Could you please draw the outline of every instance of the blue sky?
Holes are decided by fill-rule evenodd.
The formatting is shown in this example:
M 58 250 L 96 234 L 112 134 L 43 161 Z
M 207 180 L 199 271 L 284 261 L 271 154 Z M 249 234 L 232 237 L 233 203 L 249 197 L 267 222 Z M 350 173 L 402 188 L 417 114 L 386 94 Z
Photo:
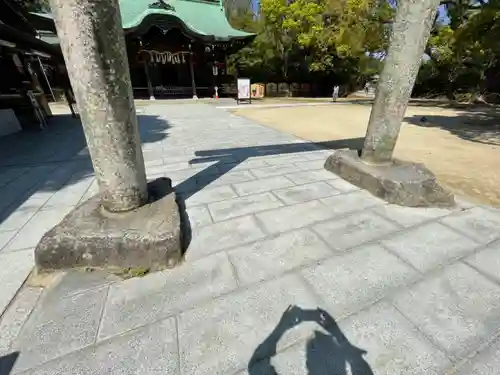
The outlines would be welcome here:
M 447 13 L 444 6 L 440 6 L 438 10 L 439 17 L 439 21 L 442 23 L 447 24 L 449 23 L 449 19 L 447 15 Z M 251 0 L 253 1 L 255 0 Z

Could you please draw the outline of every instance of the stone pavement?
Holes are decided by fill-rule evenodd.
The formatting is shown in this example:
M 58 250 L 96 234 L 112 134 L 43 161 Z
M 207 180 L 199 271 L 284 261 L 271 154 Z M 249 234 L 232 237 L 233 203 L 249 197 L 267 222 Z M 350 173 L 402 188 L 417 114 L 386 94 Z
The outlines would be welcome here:
M 59 276 L 45 288 L 28 283 L 12 298 L 31 270 L 33 248 L 45 230 L 60 220 L 71 208 L 97 191 L 79 124 L 68 119 L 54 123 L 46 133 L 7 138 L 0 146 L 0 265 L 0 307 L 3 312 L 0 322 L 0 374 L 212 374 L 233 375 L 354 374 L 500 374 L 500 211 L 465 203 L 453 210 L 392 207 L 323 170 L 323 163 L 330 152 L 208 105 L 154 105 L 144 108 L 139 120 L 149 178 L 165 176 L 172 178 L 185 203 L 190 228 L 185 263 L 174 269 L 126 280 L 99 272 L 72 271 Z

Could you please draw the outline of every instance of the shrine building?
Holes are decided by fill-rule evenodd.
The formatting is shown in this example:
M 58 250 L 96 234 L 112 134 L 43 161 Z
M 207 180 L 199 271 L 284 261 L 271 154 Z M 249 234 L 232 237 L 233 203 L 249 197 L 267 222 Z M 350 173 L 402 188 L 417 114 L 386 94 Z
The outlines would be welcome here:
M 120 10 L 127 48 L 132 84 L 135 97 L 149 98 L 176 97 L 213 97 L 217 86 L 219 95 L 225 95 L 224 90 L 233 79 L 226 74 L 227 56 L 237 51 L 253 39 L 254 34 L 234 29 L 229 23 L 221 0 L 120 0 Z M 51 15 L 47 14 L 32 14 L 38 19 L 40 28 L 55 30 Z

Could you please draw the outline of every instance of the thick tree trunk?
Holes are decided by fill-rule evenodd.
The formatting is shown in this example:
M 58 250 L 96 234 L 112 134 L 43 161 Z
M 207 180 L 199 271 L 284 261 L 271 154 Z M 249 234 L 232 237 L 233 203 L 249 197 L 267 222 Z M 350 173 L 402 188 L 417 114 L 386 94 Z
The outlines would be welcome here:
M 56 25 L 69 76 L 75 95 L 93 165 L 99 185 L 102 205 L 107 210 L 113 212 L 129 211 L 142 205 L 148 200 L 147 185 L 143 156 L 139 136 L 128 63 L 119 9 L 118 0 L 51 0 L 51 6 L 55 16 Z
M 398 4 L 396 17 L 394 22 L 390 45 L 381 76 L 379 80 L 375 101 L 370 118 L 365 141 L 361 156 L 364 161 L 370 164 L 381 164 L 390 163 L 408 103 L 421 63 L 422 58 L 438 6 L 440 0 L 400 0 Z

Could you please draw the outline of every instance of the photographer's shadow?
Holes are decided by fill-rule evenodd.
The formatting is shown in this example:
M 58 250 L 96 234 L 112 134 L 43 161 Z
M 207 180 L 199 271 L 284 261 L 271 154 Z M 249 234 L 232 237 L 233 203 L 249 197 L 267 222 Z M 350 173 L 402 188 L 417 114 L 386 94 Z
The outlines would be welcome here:
M 258 346 L 248 364 L 248 375 L 287 375 L 278 373 L 271 362 L 272 357 L 276 355 L 278 342 L 285 332 L 304 322 L 316 322 L 323 330 L 316 330 L 313 337 L 306 342 L 306 361 L 307 375 L 373 375 L 373 371 L 364 358 L 366 351 L 358 348 L 350 343 L 333 318 L 325 311 L 321 309 L 303 309 L 297 306 L 290 306 L 283 314 L 278 324 L 268 337 Z

